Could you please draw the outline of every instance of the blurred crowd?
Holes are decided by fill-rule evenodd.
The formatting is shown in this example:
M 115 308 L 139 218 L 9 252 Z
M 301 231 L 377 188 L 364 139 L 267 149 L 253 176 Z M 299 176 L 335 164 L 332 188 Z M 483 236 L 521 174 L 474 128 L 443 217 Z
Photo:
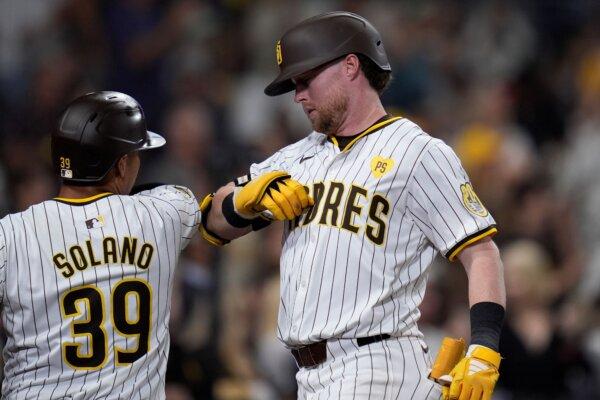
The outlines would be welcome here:
M 95 90 L 118 90 L 134 96 L 145 109 L 149 129 L 164 134 L 168 146 L 155 154 L 144 155 L 140 181 L 174 183 L 190 186 L 199 197 L 247 171 L 249 165 L 307 134 L 310 125 L 289 94 L 271 99 L 261 92 L 276 73 L 275 43 L 284 31 L 305 17 L 332 10 L 351 10 L 368 18 L 379 30 L 392 63 L 393 82 L 382 98 L 389 113 L 410 117 L 433 136 L 442 138 L 458 152 L 478 194 L 498 221 L 500 233 L 496 236 L 505 264 L 508 299 L 507 317 L 501 344 L 502 366 L 495 399 L 599 399 L 600 357 L 600 3 L 594 0 L 448 1 L 103 0 L 0 0 L 0 216 L 55 196 L 58 182 L 49 165 L 49 135 L 62 108 L 74 97 Z M 288 351 L 275 339 L 278 298 L 280 227 L 275 225 L 216 250 L 196 238 L 182 257 L 172 305 L 172 336 L 167 393 L 169 399 L 295 399 L 295 364 Z M 462 267 L 439 258 L 431 272 L 427 296 L 422 304 L 420 326 L 435 355 L 442 336 L 469 336 L 466 278 Z

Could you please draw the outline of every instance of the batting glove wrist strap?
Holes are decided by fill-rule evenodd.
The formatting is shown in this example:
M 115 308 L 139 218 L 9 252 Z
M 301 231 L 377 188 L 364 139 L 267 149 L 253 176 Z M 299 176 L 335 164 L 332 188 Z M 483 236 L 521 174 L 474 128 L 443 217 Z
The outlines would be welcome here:
M 224 198 L 222 205 L 222 211 L 223 215 L 228 223 L 232 226 L 238 228 L 244 228 L 250 226 L 252 223 L 252 219 L 242 217 L 236 210 L 234 204 L 234 193 L 231 193 Z
M 499 368 L 502 356 L 494 350 L 484 346 L 478 345 L 470 345 L 467 352 L 467 356 L 483 361 L 497 369 Z
M 208 223 L 208 216 L 212 206 L 212 201 L 214 197 L 214 192 L 204 197 L 199 207 L 201 212 L 201 223 L 199 228 L 202 238 L 212 245 L 217 246 L 222 246 L 230 242 L 230 240 L 225 239 L 208 229 L 207 225 Z

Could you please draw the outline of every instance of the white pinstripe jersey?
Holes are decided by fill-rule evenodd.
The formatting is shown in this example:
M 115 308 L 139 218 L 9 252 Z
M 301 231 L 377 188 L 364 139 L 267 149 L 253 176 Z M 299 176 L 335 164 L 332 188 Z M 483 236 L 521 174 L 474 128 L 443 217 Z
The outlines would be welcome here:
M 132 196 L 103 194 L 80 200 L 54 199 L 32 206 L 23 212 L 9 215 L 0 220 L 0 298 L 2 305 L 2 321 L 7 337 L 3 353 L 5 364 L 5 377 L 2 387 L 3 398 L 12 399 L 118 399 L 164 399 L 165 374 L 169 347 L 168 326 L 173 273 L 181 251 L 194 233 L 201 216 L 195 196 L 186 188 L 175 186 L 160 186 Z
M 250 173 L 253 177 L 271 170 L 284 170 L 308 188 L 315 201 L 312 210 L 286 226 L 281 257 L 281 295 L 278 324 L 278 337 L 289 346 L 311 343 L 330 338 L 356 338 L 386 333 L 395 336 L 422 336 L 416 325 L 420 315 L 418 307 L 423 299 L 429 267 L 438 251 L 452 259 L 468 244 L 496 232 L 493 219 L 474 193 L 467 176 L 454 152 L 440 140 L 430 137 L 415 124 L 407 119 L 394 118 L 375 124 L 349 143 L 342 152 L 334 140 L 315 132 L 298 142 L 282 149 L 263 162 L 251 166 Z

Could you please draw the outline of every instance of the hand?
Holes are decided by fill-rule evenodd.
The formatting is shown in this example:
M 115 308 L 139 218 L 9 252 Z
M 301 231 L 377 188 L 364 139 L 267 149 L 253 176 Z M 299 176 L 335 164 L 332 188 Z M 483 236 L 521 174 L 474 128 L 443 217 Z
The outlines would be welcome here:
M 471 345 L 467 354 L 452 370 L 448 376 L 444 376 L 439 380 L 449 382 L 449 386 L 442 386 L 442 400 L 490 400 L 499 375 L 498 370 L 501 358 L 499 353 L 487 347 L 478 345 Z
M 246 185 L 235 189 L 233 197 L 233 201 L 235 212 L 245 219 L 253 219 L 260 215 L 269 219 L 282 220 L 291 220 L 301 215 L 305 208 L 312 206 L 314 203 L 313 199 L 309 196 L 306 188 L 296 181 L 291 179 L 290 175 L 282 171 L 269 172 L 249 181 Z

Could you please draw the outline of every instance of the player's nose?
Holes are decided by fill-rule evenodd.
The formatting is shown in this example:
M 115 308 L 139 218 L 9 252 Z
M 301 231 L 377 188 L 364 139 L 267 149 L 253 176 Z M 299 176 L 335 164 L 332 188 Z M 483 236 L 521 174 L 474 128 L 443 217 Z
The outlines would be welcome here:
M 307 100 L 308 99 L 307 92 L 307 86 L 300 83 L 296 83 L 296 87 L 294 96 L 294 100 L 296 103 L 300 103 Z
M 300 103 L 307 100 L 306 98 L 305 91 L 306 90 L 298 90 L 298 87 L 295 92 L 294 99 L 294 100 L 296 103 Z

